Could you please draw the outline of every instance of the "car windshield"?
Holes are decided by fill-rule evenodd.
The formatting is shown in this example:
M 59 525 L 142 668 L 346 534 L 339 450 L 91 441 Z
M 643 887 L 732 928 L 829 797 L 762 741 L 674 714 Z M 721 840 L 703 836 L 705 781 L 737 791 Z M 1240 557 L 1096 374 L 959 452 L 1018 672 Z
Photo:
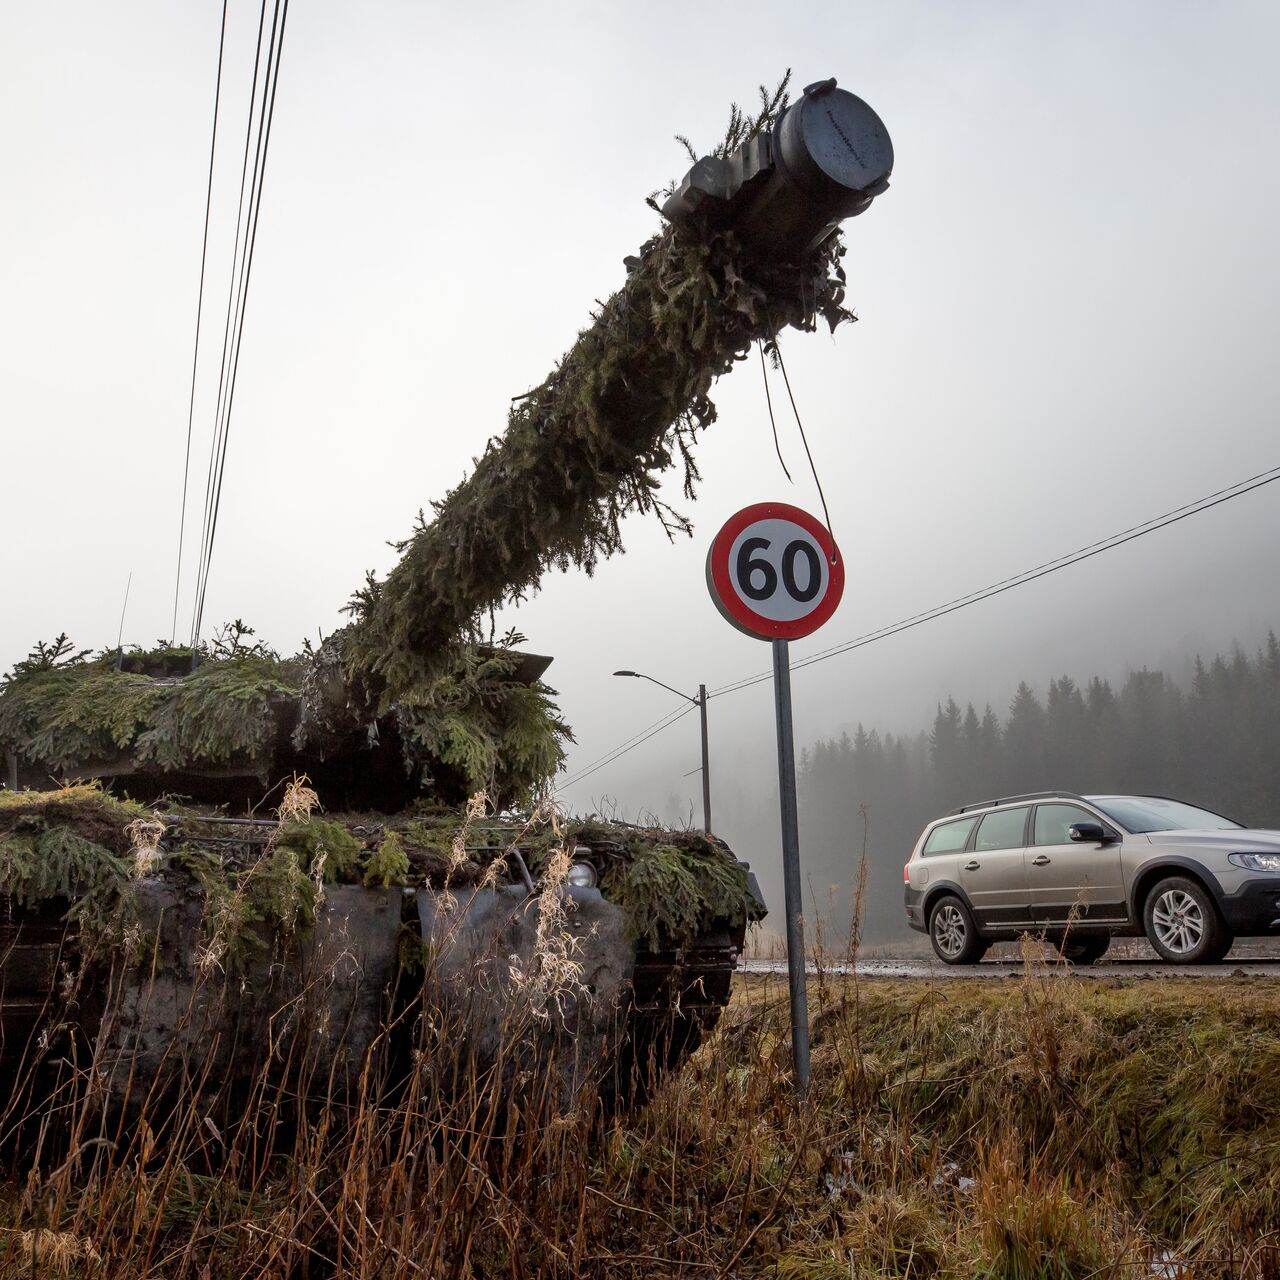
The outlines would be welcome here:
M 1191 830 L 1218 830 L 1239 828 L 1239 824 L 1220 815 L 1188 804 L 1165 798 L 1133 796 L 1088 797 L 1104 813 L 1133 834 L 1160 831 Z

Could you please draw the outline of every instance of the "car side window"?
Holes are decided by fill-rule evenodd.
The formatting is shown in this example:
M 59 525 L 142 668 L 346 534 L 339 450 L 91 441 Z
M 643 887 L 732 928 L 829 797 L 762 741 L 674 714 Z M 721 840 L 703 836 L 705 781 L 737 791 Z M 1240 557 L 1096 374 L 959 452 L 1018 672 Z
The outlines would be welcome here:
M 923 849 L 923 856 L 960 851 L 965 848 L 970 833 L 976 821 L 976 817 L 968 817 L 936 826 L 927 839 Z
M 1022 808 L 999 811 L 986 814 L 979 828 L 975 844 L 975 851 L 992 851 L 1025 847 L 1025 824 L 1028 808 Z
M 1096 815 L 1077 806 L 1066 804 L 1044 804 L 1037 807 L 1034 824 L 1033 845 L 1052 845 L 1067 844 L 1071 842 L 1069 829 L 1071 825 L 1082 822 L 1099 822 Z

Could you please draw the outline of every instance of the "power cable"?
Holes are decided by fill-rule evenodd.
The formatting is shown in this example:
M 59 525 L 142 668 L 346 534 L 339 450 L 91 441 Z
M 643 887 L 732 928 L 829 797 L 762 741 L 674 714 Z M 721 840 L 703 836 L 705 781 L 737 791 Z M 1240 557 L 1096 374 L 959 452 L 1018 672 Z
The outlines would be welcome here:
M 196 611 L 193 649 L 199 638 L 219 512 L 226 457 L 251 276 L 279 78 L 289 0 L 276 0 L 268 46 L 268 58 L 263 80 L 263 95 L 259 118 L 253 177 L 250 184 L 250 215 L 241 256 L 241 272 L 236 301 L 237 310 L 222 425 L 215 485 L 213 489 L 208 541 L 205 549 L 203 574 Z
M 269 100 L 264 94 L 265 130 L 260 119 L 259 129 L 262 136 L 261 167 L 255 157 L 256 195 L 251 185 L 252 214 L 247 237 L 247 250 L 242 260 L 243 275 L 242 292 L 230 379 L 225 410 L 221 449 L 208 548 L 206 552 L 204 583 L 197 615 L 197 640 L 203 617 L 205 596 L 218 520 L 227 446 L 231 421 L 246 311 L 249 281 L 251 276 L 265 175 L 266 163 L 273 120 L 285 26 L 287 19 L 288 0 L 284 0 L 282 8 L 277 4 L 280 15 L 280 34 L 275 56 L 274 74 L 269 57 L 267 71 L 270 82 Z M 273 17 L 273 41 L 275 34 L 275 22 Z
M 287 8 L 286 0 L 282 17 L 280 0 L 276 0 L 271 31 L 268 40 L 268 57 L 263 79 L 263 91 L 254 150 L 254 166 L 249 188 L 249 216 L 240 256 L 240 270 L 236 293 L 230 352 L 226 367 L 226 392 L 223 403 L 211 510 L 208 519 L 208 535 L 196 614 L 196 642 L 200 634 L 214 542 L 216 535 L 235 387 L 247 305 L 248 289 L 254 251 L 271 126 Z M 276 40 L 277 27 L 280 34 L 280 45 Z
M 236 310 L 236 287 L 241 249 L 241 236 L 245 207 L 245 191 L 248 178 L 250 150 L 253 145 L 253 121 L 256 106 L 267 0 L 261 0 L 259 22 L 255 45 L 255 58 L 251 83 L 251 99 L 247 116 L 232 258 L 224 320 L 224 332 L 219 365 L 219 377 L 215 406 L 214 430 L 212 436 L 207 474 L 195 598 L 192 611 L 191 640 L 193 656 L 198 637 L 196 617 L 203 592 L 204 565 L 208 540 L 220 436 L 229 350 L 233 320 Z
M 991 585 L 846 642 L 815 653 L 791 665 L 794 671 L 910 629 L 1008 591 L 1210 509 L 1280 479 L 1280 466 L 1276 466 L 1144 522 Z M 595 760 L 561 784 L 558 790 L 563 790 L 618 759 L 670 726 L 691 710 L 691 705 L 661 719 Z M 721 696 L 747 688 L 771 678 L 773 673 L 772 669 L 708 692 L 707 698 Z
M 183 483 L 172 623 L 170 645 L 175 643 L 185 535 L 185 516 L 187 504 L 191 446 L 204 287 L 208 245 L 212 189 L 226 29 L 227 0 L 223 0 L 219 43 L 212 130 L 209 160 L 196 322 L 194 343 Z
M 558 785 L 557 790 L 562 790 L 582 780 L 635 749 L 650 738 L 663 731 L 694 710 L 694 705 L 687 705 L 638 733 L 624 743 Z
M 913 628 L 1008 591 L 1167 527 L 1280 479 L 1280 465 L 1157 517 L 987 587 L 892 624 L 808 656 L 791 664 L 794 671 Z M 772 669 L 710 691 L 708 697 L 721 696 L 772 678 Z
M 667 727 L 692 707 L 685 706 L 668 713 L 639 731 L 631 737 L 584 766 L 561 785 L 566 786 L 586 776 L 639 744 L 649 736 Z

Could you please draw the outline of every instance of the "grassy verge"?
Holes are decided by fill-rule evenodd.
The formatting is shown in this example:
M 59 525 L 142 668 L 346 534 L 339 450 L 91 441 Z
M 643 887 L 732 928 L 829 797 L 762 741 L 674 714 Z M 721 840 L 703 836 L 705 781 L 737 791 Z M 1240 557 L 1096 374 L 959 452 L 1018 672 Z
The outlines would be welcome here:
M 1280 994 L 1266 979 L 1214 983 L 1080 982 L 1059 971 L 1031 965 L 1021 977 L 993 983 L 818 980 L 812 983 L 814 1086 L 808 1107 L 791 1090 L 784 979 L 746 979 L 715 1036 L 645 1107 L 604 1121 L 584 1095 L 576 1104 L 494 1106 L 493 1090 L 440 1091 L 431 1058 L 423 1058 L 409 1090 L 391 1099 L 370 1082 L 357 1098 L 329 1102 L 287 1138 L 264 1142 L 263 1116 L 280 1104 L 264 1083 L 236 1132 L 211 1132 L 194 1103 L 182 1121 L 153 1129 L 142 1119 L 109 1148 L 87 1137 L 40 1171 L 15 1173 L 0 1191 L 0 1274 L 176 1277 L 767 1276 L 811 1280 L 851 1276 L 964 1277 L 1240 1276 L 1263 1280 L 1280 1272 Z

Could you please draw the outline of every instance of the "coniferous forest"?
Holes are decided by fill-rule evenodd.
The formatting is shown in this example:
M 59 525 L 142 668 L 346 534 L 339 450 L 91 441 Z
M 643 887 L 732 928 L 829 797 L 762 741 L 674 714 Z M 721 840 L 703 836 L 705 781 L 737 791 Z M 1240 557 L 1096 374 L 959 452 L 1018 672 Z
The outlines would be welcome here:
M 866 808 L 869 879 L 864 902 L 864 932 L 871 944 L 902 940 L 907 934 L 901 900 L 902 867 L 925 823 L 957 805 L 1015 793 L 1058 788 L 1089 794 L 1130 792 L 1169 795 L 1209 808 L 1251 826 L 1280 827 L 1280 643 L 1273 631 L 1255 652 L 1238 647 L 1210 658 L 1196 658 L 1189 680 L 1144 667 L 1115 683 L 1099 677 L 1051 679 L 1046 689 L 1020 682 L 1007 708 L 978 707 L 949 698 L 937 711 L 930 729 L 902 736 L 865 729 L 817 743 L 801 754 L 799 776 L 802 849 L 818 909 L 835 924 L 847 920 L 863 841 L 862 805 Z

